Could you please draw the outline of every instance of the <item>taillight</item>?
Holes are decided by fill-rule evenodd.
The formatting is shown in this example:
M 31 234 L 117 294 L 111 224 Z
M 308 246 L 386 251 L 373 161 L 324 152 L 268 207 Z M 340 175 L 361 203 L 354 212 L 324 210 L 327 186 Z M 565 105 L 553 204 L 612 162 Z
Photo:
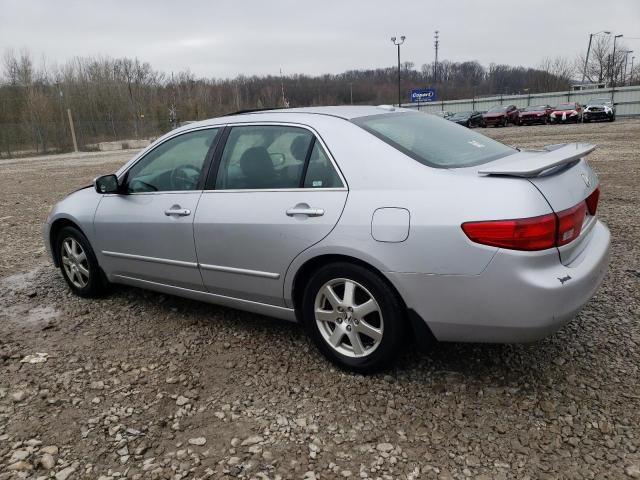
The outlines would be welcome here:
M 596 214 L 596 212 L 599 200 L 600 192 L 600 188 L 598 187 L 587 197 L 586 202 L 586 204 L 589 212 L 592 216 Z
M 555 246 L 556 238 L 556 217 L 554 213 L 542 216 L 522 219 L 470 222 L 463 223 L 462 228 L 466 235 L 474 242 L 492 246 L 518 250 L 541 250 L 550 248 Z
M 560 212 L 530 218 L 472 222 L 464 222 L 461 227 L 469 239 L 477 243 L 509 249 L 529 251 L 540 250 L 566 245 L 577 238 L 580 234 L 587 209 L 591 215 L 595 214 L 599 197 L 599 187 L 586 200 L 571 208 Z
M 561 246 L 569 243 L 579 236 L 586 212 L 586 202 L 581 202 L 581 203 L 569 209 L 562 211 L 557 214 L 558 220 L 558 224 L 557 245 Z

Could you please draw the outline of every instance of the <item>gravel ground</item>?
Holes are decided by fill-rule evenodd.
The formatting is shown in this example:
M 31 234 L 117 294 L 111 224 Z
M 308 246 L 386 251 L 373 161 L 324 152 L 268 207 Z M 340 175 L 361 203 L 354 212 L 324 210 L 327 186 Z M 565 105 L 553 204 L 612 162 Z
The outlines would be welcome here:
M 100 479 L 125 478 L 402 478 L 475 479 L 640 478 L 640 203 L 638 199 L 640 120 L 601 124 L 488 129 L 481 132 L 511 144 L 534 146 L 573 141 L 592 141 L 600 147 L 589 159 L 600 176 L 603 190 L 599 212 L 613 233 L 612 266 L 604 285 L 582 313 L 556 335 L 532 345 L 437 344 L 428 354 L 408 349 L 392 371 L 368 377 L 337 372 L 314 350 L 298 326 L 250 314 L 125 287 L 116 287 L 110 296 L 93 302 L 70 295 L 59 273 L 48 263 L 39 232 L 50 205 L 69 191 L 87 184 L 97 174 L 113 171 L 133 153 L 71 155 L 0 161 L 0 480 L 12 478 Z

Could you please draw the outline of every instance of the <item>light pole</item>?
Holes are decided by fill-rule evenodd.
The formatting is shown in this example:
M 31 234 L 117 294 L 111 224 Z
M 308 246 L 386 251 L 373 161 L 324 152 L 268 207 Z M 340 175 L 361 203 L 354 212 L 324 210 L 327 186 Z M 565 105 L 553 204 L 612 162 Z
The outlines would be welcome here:
M 397 46 L 398 71 L 398 107 L 402 106 L 401 105 L 401 75 L 400 52 L 400 47 L 404 42 L 406 38 L 405 36 L 401 36 L 399 42 L 395 36 L 391 38 L 392 43 Z
M 603 34 L 609 35 L 612 32 L 608 31 L 599 31 L 601 32 L 594 33 L 589 35 L 589 39 L 588 48 L 586 56 L 585 63 L 583 71 L 582 82 L 583 83 L 585 82 L 586 72 L 588 65 L 589 56 L 593 37 L 598 35 Z
M 613 52 L 612 56 L 611 81 L 612 87 L 615 88 L 615 81 L 617 76 L 616 73 L 616 60 L 615 56 L 616 52 L 616 44 L 617 38 L 621 38 L 624 35 L 620 34 L 614 36 Z
M 627 83 L 627 71 L 628 57 L 630 53 L 633 53 L 633 50 L 626 50 L 625 53 L 625 62 L 624 66 L 623 83 L 622 81 L 623 85 L 626 83 Z

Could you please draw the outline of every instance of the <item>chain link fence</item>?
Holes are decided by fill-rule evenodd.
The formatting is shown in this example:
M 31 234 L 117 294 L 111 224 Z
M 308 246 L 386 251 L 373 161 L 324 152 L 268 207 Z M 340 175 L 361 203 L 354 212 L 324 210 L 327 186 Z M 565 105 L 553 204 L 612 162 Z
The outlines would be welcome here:
M 65 114 L 64 120 L 45 122 L 6 123 L 0 124 L 0 158 L 18 157 L 68 152 L 74 149 L 69 122 Z M 78 149 L 82 151 L 95 151 L 101 149 L 100 142 L 110 142 L 135 143 L 136 140 L 141 140 L 155 138 L 165 133 L 171 129 L 171 125 L 141 119 L 137 121 L 87 121 L 73 118 Z

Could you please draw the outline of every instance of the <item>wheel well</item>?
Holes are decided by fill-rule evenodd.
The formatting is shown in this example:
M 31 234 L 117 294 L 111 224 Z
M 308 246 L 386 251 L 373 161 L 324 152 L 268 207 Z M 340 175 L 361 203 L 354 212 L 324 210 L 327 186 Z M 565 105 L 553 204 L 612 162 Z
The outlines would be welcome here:
M 64 228 L 69 226 L 73 227 L 77 229 L 83 233 L 81 228 L 74 222 L 70 220 L 65 218 L 61 218 L 53 222 L 53 223 L 50 229 L 49 238 L 49 246 L 50 244 L 53 259 L 56 266 L 59 266 L 59 257 L 58 259 L 59 252 L 57 252 L 54 243 L 57 237 L 59 232 Z
M 435 341 L 435 338 L 429 327 L 419 315 L 412 309 L 408 308 L 403 298 L 397 289 L 381 271 L 368 263 L 357 258 L 345 255 L 339 255 L 329 254 L 312 258 L 302 265 L 294 277 L 292 295 L 296 315 L 301 315 L 301 308 L 305 287 L 313 274 L 317 269 L 329 263 L 340 262 L 345 262 L 354 264 L 366 268 L 380 277 L 394 293 L 403 307 L 405 321 L 413 334 L 412 338 L 417 341 L 419 348 L 425 349 Z

